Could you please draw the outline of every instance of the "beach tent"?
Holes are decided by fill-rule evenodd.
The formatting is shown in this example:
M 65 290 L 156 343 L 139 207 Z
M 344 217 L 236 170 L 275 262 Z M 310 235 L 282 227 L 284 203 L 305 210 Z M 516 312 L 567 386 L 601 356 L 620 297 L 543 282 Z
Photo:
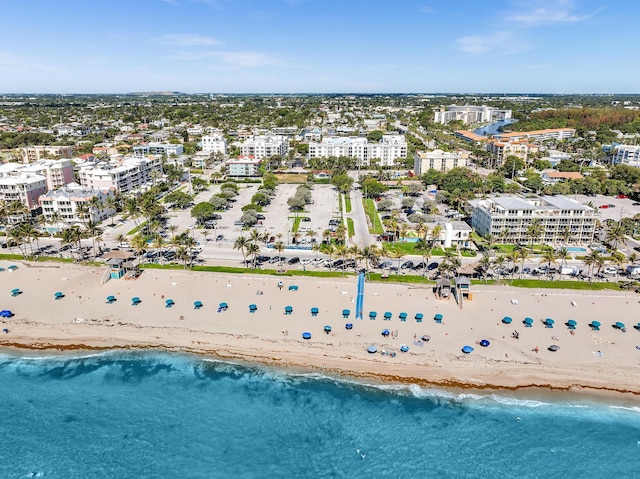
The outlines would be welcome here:
M 549 351 L 554 352 L 558 351 L 561 348 L 557 345 L 552 345 L 548 347 L 548 349 Z
M 487 347 L 491 344 L 490 343 L 488 340 L 484 339 L 482 340 L 481 340 L 479 344 L 483 347 Z
M 400 350 L 402 352 L 407 352 L 409 351 L 409 347 L 405 345 L 401 345 Z
M 353 324 L 351 323 L 346 323 L 345 325 L 345 329 L 350 330 L 353 328 Z
M 381 334 L 382 334 L 382 336 L 386 337 L 390 335 L 390 330 L 388 329 L 384 329 Z
M 8 310 L 4 310 L 0 311 L 0 317 L 2 317 L 11 318 L 13 315 L 12 311 Z

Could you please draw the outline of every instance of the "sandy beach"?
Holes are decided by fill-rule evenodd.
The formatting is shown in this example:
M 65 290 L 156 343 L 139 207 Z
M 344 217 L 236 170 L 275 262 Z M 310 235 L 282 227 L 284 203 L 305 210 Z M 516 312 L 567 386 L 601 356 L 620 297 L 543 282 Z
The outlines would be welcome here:
M 460 308 L 454 299 L 436 299 L 430 286 L 366 283 L 363 320 L 355 319 L 356 278 L 296 278 L 259 275 L 232 275 L 175 270 L 147 270 L 136 280 L 112 280 L 102 285 L 103 268 L 17 261 L 17 270 L 0 272 L 2 301 L 0 307 L 14 312 L 12 319 L 2 318 L 1 347 L 54 351 L 71 349 L 154 348 L 201 354 L 223 359 L 379 381 L 482 390 L 527 390 L 537 388 L 593 394 L 622 394 L 633 402 L 640 400 L 640 333 L 632 327 L 640 320 L 640 297 L 635 293 L 603 291 L 536 290 L 477 284 L 472 286 L 473 298 Z M 571 318 L 578 322 L 573 335 L 564 323 Z M 587 327 L 593 319 L 603 323 L 600 332 Z M 616 320 L 626 323 L 626 333 L 612 327 Z M 554 328 L 547 328 L 542 322 L 546 317 L 555 319 Z M 525 316 L 535 319 L 531 328 L 523 326 Z M 470 355 L 460 351 L 465 344 L 475 348 Z M 511 326 L 501 323 L 505 315 L 514 318 Z M 413 318 L 418 311 L 425 315 L 421 324 Z M 379 352 L 370 355 L 366 348 L 375 344 Z M 227 311 L 218 311 L 219 302 L 228 302 Z M 382 319 L 386 310 L 394 314 L 389 322 Z M 348 320 L 342 318 L 342 309 L 352 310 Z M 440 325 L 432 319 L 439 312 L 444 318 Z M 407 322 L 399 321 L 399 312 L 407 312 Z M 132 307 L 131 298 L 137 296 L 142 303 Z M 369 310 L 378 312 L 375 321 L 368 318 Z M 311 340 L 302 340 L 302 332 L 311 332 Z M 284 306 L 292 306 L 294 312 L 285 316 Z M 561 347 L 556 353 L 546 349 L 553 344 Z M 56 291 L 64 292 L 63 299 L 53 299 Z M 166 299 L 174 299 L 174 307 L 166 308 Z M 309 311 L 313 306 L 320 310 L 314 318 Z M 487 348 L 479 345 L 483 338 L 491 342 Z M 194 310 L 194 301 L 202 301 L 203 307 Z M 258 305 L 255 314 L 248 311 L 252 303 Z M 401 344 L 409 347 L 409 352 L 400 352 Z M 111 294 L 117 299 L 109 305 L 107 299 Z M 23 292 L 12 298 L 14 287 Z M 353 323 L 353 330 L 345 329 L 346 322 Z M 391 334 L 384 338 L 382 329 L 389 329 Z M 424 334 L 431 337 L 427 342 L 419 340 Z M 327 335 L 324 330 L 325 325 L 333 329 Z M 0 262 L 5 269 L 10 263 Z

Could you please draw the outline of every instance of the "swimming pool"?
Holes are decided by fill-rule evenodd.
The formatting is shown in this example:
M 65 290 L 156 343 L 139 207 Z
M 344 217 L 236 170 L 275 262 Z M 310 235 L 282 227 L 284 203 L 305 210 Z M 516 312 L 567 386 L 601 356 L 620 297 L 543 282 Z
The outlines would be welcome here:
M 569 252 L 574 252 L 583 253 L 587 252 L 587 250 L 586 248 L 578 247 L 568 247 L 565 249 Z

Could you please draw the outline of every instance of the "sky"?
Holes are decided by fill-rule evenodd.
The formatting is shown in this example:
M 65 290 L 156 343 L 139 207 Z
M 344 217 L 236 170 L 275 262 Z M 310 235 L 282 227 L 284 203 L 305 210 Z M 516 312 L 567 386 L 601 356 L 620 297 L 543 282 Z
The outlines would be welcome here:
M 640 16 L 640 1 L 630 0 L 271 0 L 0 0 L 2 13 L 0 27 L 0 93 L 122 93 L 138 91 L 179 91 L 187 93 L 631 93 L 640 93 L 639 31 L 633 25 Z

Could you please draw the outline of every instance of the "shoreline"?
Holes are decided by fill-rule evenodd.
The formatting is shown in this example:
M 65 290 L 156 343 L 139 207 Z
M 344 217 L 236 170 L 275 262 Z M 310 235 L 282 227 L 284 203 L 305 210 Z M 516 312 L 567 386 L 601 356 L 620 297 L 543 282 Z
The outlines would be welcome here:
M 636 404 L 640 403 L 640 385 L 633 378 L 640 369 L 640 352 L 633 347 L 640 342 L 638 332 L 632 329 L 624 333 L 609 328 L 615 312 L 621 317 L 633 318 L 638 299 L 634 293 L 557 290 L 524 290 L 508 287 L 473 285 L 474 298 L 460 309 L 453 299 L 436 299 L 428 286 L 369 283 L 365 286 L 365 320 L 353 320 L 356 278 L 289 278 L 176 271 L 147 271 L 137 280 L 112 280 L 101 286 L 102 269 L 71 265 L 49 267 L 33 264 L 5 274 L 7 288 L 20 287 L 22 295 L 2 301 L 2 308 L 13 309 L 15 317 L 1 322 L 10 332 L 0 336 L 0 347 L 11 352 L 45 352 L 65 354 L 74 351 L 157 351 L 192 354 L 202 357 L 299 373 L 313 373 L 360 382 L 435 388 L 458 394 L 497 394 L 511 397 L 562 396 Z M 517 319 L 529 314 L 536 322 L 532 328 L 502 324 L 500 320 L 507 313 Z M 368 344 L 397 353 L 394 358 L 365 352 Z M 586 327 L 589 320 L 602 318 L 603 330 L 595 334 Z M 539 322 L 551 312 L 556 319 L 556 329 L 548 330 Z M 571 316 L 579 322 L 574 336 L 561 324 Z M 299 286 L 299 291 L 278 290 L 277 283 L 282 280 Z M 429 333 L 431 340 L 417 346 L 412 337 Z M 476 351 L 468 356 L 459 351 L 463 344 L 472 344 Z M 229 311 L 216 312 L 218 300 L 229 301 Z M 424 323 L 417 323 L 411 319 L 415 311 L 424 312 Z M 557 353 L 545 351 L 551 341 L 562 346 Z M 141 296 L 141 306 L 128 305 L 130 296 Z M 475 343 L 486 336 L 492 344 L 486 349 Z M 445 316 L 443 324 L 433 323 L 434 311 Z M 166 295 L 177 302 L 173 308 L 163 307 Z M 353 311 L 349 320 L 342 319 L 341 310 L 348 307 Z M 309 315 L 309 307 L 320 307 L 319 319 Z M 65 299 L 53 300 L 53 292 L 64 289 Z M 282 311 L 285 305 L 292 304 L 295 313 L 286 316 Z M 366 319 L 369 310 L 378 310 L 377 321 Z M 399 311 L 406 311 L 410 317 L 405 323 L 398 320 Z M 314 337 L 307 342 L 301 338 L 302 331 L 311 331 Z M 380 318 L 386 309 L 394 314 L 390 322 Z M 258 303 L 258 312 L 248 313 L 248 303 Z M 196 299 L 206 304 L 200 311 L 191 306 Z M 379 335 L 382 327 L 392 330 L 391 338 Z M 105 304 L 107 294 L 118 297 L 114 304 Z M 332 324 L 331 335 L 321 332 L 324 324 Z M 342 325 L 351 320 L 355 331 L 346 331 Z M 399 353 L 400 343 L 410 346 L 409 353 Z M 519 331 L 520 340 L 509 337 L 514 328 Z

